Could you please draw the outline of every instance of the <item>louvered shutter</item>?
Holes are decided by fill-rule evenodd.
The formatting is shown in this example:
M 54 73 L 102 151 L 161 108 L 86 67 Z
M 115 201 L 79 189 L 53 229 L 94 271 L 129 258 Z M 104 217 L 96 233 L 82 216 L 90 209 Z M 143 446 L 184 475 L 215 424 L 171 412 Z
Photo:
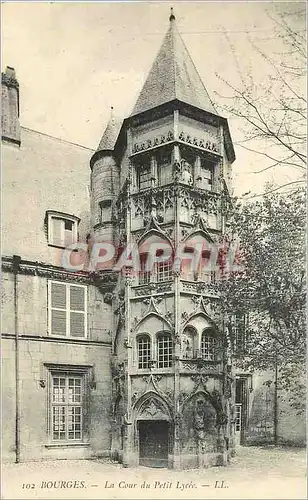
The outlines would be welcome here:
M 61 335 L 65 336 L 66 334 L 66 284 L 51 282 L 51 334 Z
M 70 335 L 77 337 L 85 337 L 85 288 L 83 287 L 71 285 L 70 288 Z

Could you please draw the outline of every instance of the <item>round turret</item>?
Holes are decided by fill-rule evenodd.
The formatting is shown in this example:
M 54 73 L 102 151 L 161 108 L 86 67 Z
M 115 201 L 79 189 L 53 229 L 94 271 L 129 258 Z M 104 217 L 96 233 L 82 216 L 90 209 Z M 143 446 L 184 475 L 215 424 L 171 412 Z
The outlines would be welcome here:
M 111 117 L 99 145 L 90 162 L 91 170 L 91 223 L 93 234 L 95 240 L 113 240 L 113 226 L 112 222 L 113 204 L 119 192 L 119 168 L 116 162 L 114 154 L 114 148 L 120 129 L 121 123 L 113 117 Z

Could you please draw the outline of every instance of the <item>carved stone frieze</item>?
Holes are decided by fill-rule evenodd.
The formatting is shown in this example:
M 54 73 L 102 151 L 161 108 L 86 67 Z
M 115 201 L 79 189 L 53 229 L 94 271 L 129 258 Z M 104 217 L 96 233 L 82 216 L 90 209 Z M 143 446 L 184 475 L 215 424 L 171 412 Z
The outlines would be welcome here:
M 191 144 L 200 148 L 217 153 L 219 152 L 219 147 L 217 137 L 214 136 L 210 138 L 205 137 L 199 137 L 191 135 L 191 134 L 184 131 L 179 132 L 179 140 L 188 144 Z M 208 131 L 206 135 L 210 135 Z
M 174 136 L 172 131 L 170 129 L 167 133 L 156 136 L 152 138 L 150 138 L 140 143 L 137 143 L 137 142 L 133 144 L 133 154 L 147 150 L 165 143 L 170 142 L 174 140 Z
M 214 363 L 208 363 L 207 361 L 200 359 L 192 359 L 190 360 L 181 360 L 180 366 L 180 370 L 189 372 L 198 373 L 221 375 L 220 366 L 220 362 Z
M 154 283 L 148 283 L 147 285 L 137 286 L 139 287 L 134 287 L 134 292 L 135 296 L 141 297 L 142 296 L 149 296 L 155 294 L 165 293 L 171 291 L 172 291 L 172 283 L 158 283 L 152 282 Z

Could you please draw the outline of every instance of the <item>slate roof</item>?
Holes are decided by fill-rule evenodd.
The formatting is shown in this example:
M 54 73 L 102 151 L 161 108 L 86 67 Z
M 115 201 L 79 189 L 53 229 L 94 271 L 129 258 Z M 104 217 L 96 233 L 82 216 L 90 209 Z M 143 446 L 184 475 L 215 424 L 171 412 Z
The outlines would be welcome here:
M 109 150 L 113 150 L 121 128 L 123 121 L 124 120 L 113 116 L 111 116 L 98 146 L 97 151 Z
M 171 14 L 169 28 L 163 40 L 162 44 L 135 105 L 132 114 L 135 115 L 167 102 L 177 99 L 217 115 L 217 112 L 214 107 L 181 36 L 176 27 L 175 17 Z

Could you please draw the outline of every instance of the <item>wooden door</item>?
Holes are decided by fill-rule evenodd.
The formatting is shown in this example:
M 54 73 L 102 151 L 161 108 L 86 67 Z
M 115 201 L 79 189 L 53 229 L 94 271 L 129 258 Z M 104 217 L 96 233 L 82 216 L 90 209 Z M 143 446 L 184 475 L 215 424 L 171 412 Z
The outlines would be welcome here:
M 150 467 L 168 467 L 168 440 L 169 436 L 168 421 L 154 421 L 139 421 L 139 464 Z

